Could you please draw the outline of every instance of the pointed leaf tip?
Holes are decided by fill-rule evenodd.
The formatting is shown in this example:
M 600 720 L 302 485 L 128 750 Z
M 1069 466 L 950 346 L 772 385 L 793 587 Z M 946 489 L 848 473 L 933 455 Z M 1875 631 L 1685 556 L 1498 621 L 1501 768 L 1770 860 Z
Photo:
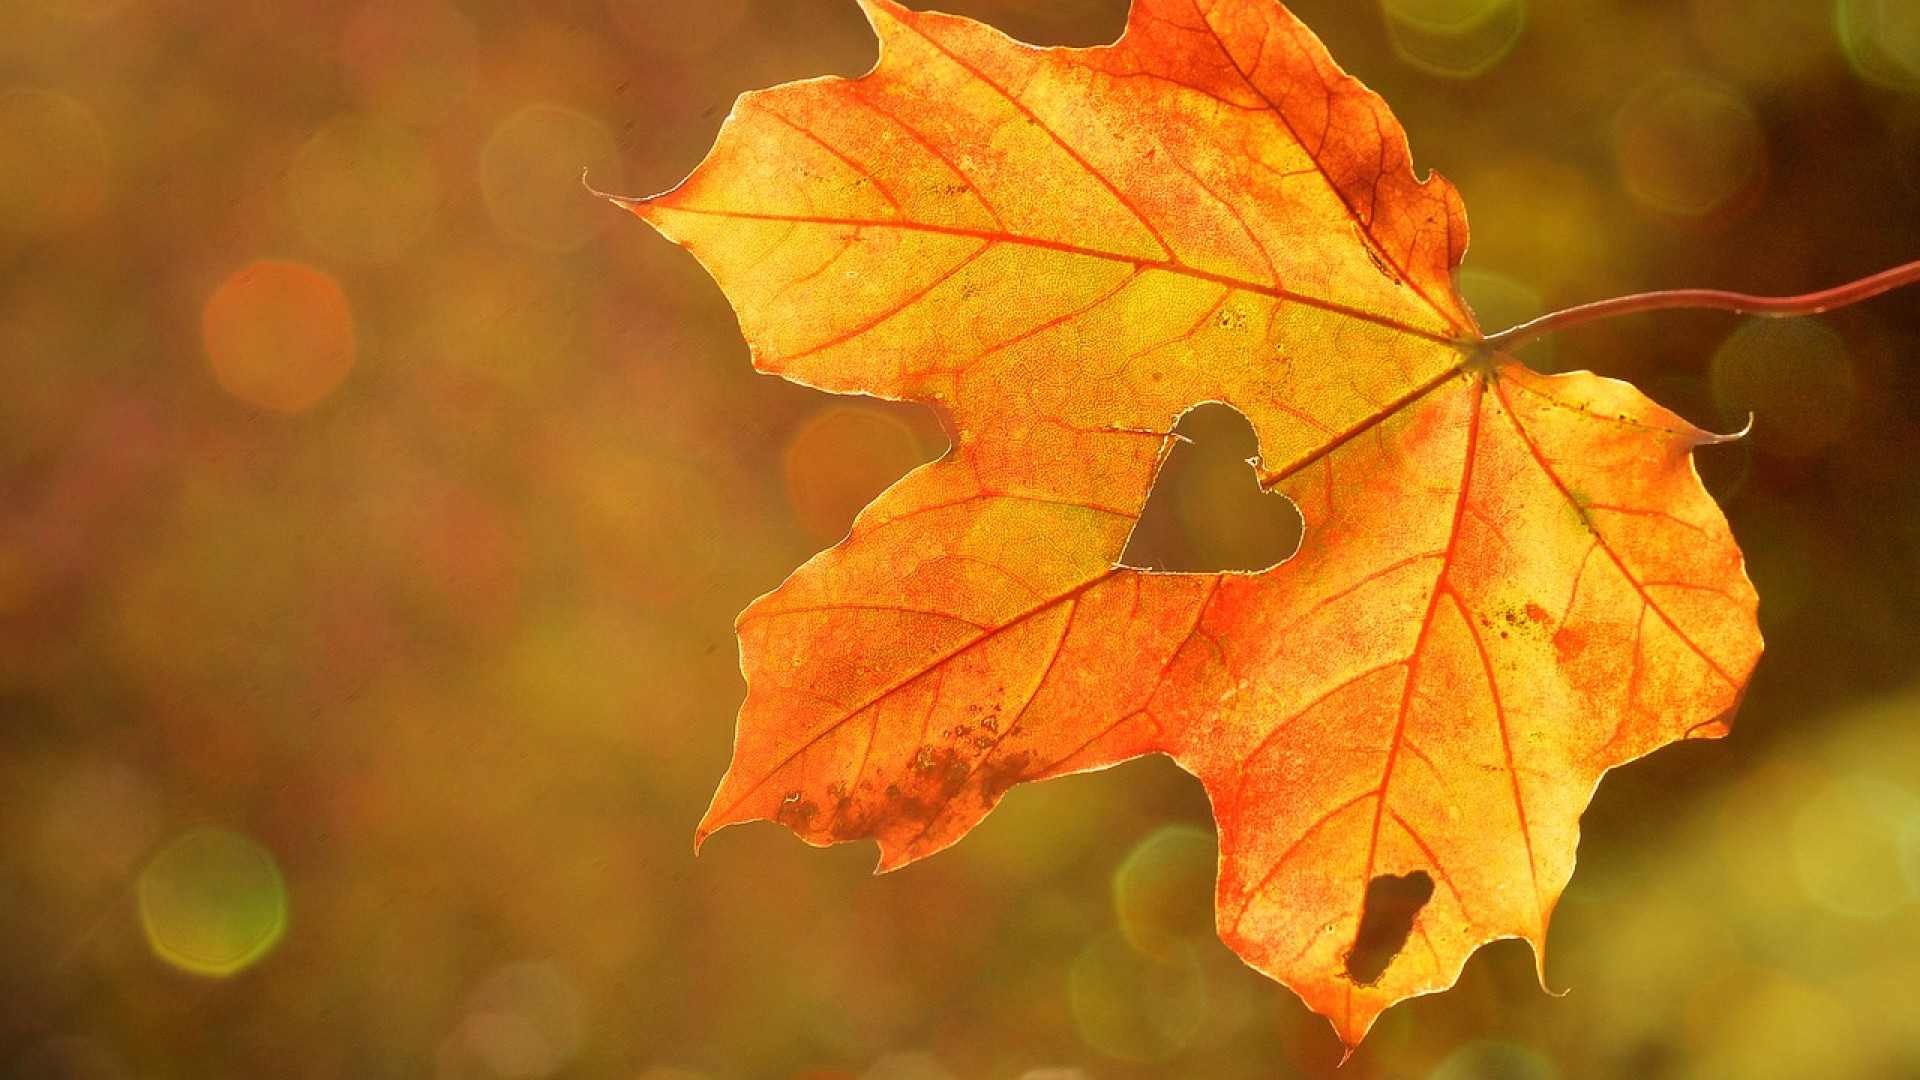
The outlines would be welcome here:
M 580 182 L 582 186 L 589 194 L 627 210 L 637 212 L 637 207 L 646 199 L 618 195 L 600 190 L 592 185 L 589 180 L 589 167 L 583 167 L 580 176 Z

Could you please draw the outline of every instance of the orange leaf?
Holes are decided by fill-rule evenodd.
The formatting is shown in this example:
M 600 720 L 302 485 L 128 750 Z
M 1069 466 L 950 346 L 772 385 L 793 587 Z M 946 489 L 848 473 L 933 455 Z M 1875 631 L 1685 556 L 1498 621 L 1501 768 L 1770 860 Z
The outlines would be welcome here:
M 1328 1017 L 1350 1047 L 1389 1004 L 1448 986 L 1481 943 L 1521 936 L 1541 955 L 1549 916 L 1573 869 L 1578 819 L 1603 772 L 1679 737 L 1721 735 L 1760 650 L 1754 594 L 1724 520 L 1696 478 L 1689 452 L 1712 439 L 1626 385 L 1584 373 L 1544 377 L 1489 349 L 1450 281 L 1468 239 L 1458 194 L 1441 178 L 1415 179 L 1402 132 L 1380 99 L 1335 67 L 1316 38 L 1273 0 L 1135 0 L 1126 35 L 1110 48 L 1032 49 L 968 20 L 861 0 L 881 40 L 881 61 L 866 77 L 807 81 L 742 96 L 706 162 L 674 192 L 622 203 L 697 255 L 731 299 L 759 368 L 823 389 L 929 402 L 956 436 L 949 455 L 904 477 L 860 514 L 849 536 L 743 612 L 738 626 L 748 687 L 730 767 L 698 834 L 750 819 L 778 819 L 812 844 L 875 838 L 886 870 L 951 845 L 1018 782 L 1101 768 L 1147 753 L 1167 753 L 1206 786 L 1220 830 L 1217 924 L 1228 945 Z M 1264 573 L 1150 573 L 1118 563 L 1180 414 L 1207 400 L 1232 404 L 1254 425 L 1262 483 L 1298 505 L 1306 530 L 1297 555 Z M 1385 911 L 1398 891 L 1404 942 Z

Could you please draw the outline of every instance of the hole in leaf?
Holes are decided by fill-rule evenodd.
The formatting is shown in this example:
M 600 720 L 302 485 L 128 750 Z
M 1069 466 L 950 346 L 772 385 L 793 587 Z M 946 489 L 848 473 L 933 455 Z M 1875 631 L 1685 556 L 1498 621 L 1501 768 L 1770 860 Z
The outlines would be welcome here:
M 1356 940 L 1346 958 L 1346 972 L 1356 983 L 1369 986 L 1377 982 L 1407 942 L 1417 915 L 1432 896 L 1434 882 L 1426 872 L 1416 871 L 1406 875 L 1384 875 L 1373 878 L 1368 884 Z
M 1192 573 L 1263 572 L 1290 558 L 1300 545 L 1304 522 L 1295 505 L 1282 494 L 1261 491 L 1253 464 L 1259 448 L 1251 424 L 1241 412 L 1222 403 L 1204 403 L 1183 413 L 1173 431 L 1179 438 L 1165 458 L 1119 562 L 1137 569 Z

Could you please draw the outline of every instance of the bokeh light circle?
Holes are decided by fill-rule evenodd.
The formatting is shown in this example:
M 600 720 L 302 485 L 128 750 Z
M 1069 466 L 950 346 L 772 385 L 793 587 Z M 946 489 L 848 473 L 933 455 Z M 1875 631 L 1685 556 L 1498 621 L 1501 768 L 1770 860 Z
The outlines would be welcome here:
M 1623 184 L 1636 201 L 1652 209 L 1681 216 L 1702 217 L 1722 209 L 1757 182 L 1763 171 L 1766 140 L 1750 107 L 1732 87 L 1700 75 L 1666 72 L 1643 85 L 1620 107 L 1613 120 L 1614 151 Z
M 335 389 L 353 365 L 355 348 L 352 319 L 345 297 L 330 275 L 301 264 L 263 259 L 234 273 L 216 289 L 202 313 L 203 336 L 213 374 L 221 387 L 248 404 L 290 413 L 309 407 Z
M 924 461 L 910 426 L 872 407 L 830 405 L 804 422 L 790 441 L 783 456 L 785 486 L 790 505 L 800 526 L 817 541 L 830 544 L 844 538 L 856 513 L 911 468 Z
M 1798 878 L 1809 897 L 1825 909 L 1850 918 L 1877 919 L 1890 915 L 1912 899 L 1903 866 L 1903 832 L 1920 814 L 1920 798 L 1901 787 L 1867 776 L 1849 776 L 1840 778 L 1804 803 L 1792 822 L 1792 850 Z
M 1835 22 L 1842 47 L 1849 63 L 1858 75 L 1876 84 L 1911 93 L 1920 92 L 1920 4 L 1910 0 L 1837 0 L 1834 11 Z
M 217 828 L 199 828 L 180 834 L 148 862 L 136 882 L 136 897 L 141 924 L 153 953 L 161 960 L 185 972 L 218 977 L 229 976 L 251 966 L 272 950 L 286 932 L 289 914 L 288 893 L 273 853 L 247 836 Z
M 609 131 L 600 120 L 582 111 L 550 103 L 535 103 L 521 108 L 494 128 L 481 152 L 478 182 L 489 213 L 496 227 L 506 236 L 538 250 L 563 251 L 578 247 L 619 215 L 581 186 L 583 169 L 601 190 L 618 190 L 622 175 L 620 155 Z
M 1527 18 L 1524 0 L 1381 0 L 1381 7 L 1396 55 L 1404 62 L 1426 73 L 1449 78 L 1468 79 L 1486 72 L 1505 58 L 1522 36 Z
M 298 223 L 308 240 L 327 254 L 366 263 L 388 263 L 410 250 L 430 229 L 438 199 L 431 160 L 418 139 L 402 126 L 374 119 L 346 117 L 329 122 L 310 137 L 293 160 L 288 173 L 288 191 Z
M 1109 1057 L 1140 1063 L 1163 1061 L 1193 1041 L 1207 1020 L 1211 994 L 1204 974 L 1191 948 L 1181 947 L 1150 956 L 1137 951 L 1116 935 L 1103 935 L 1088 944 L 1069 971 L 1069 997 L 1076 1027 L 1084 1043 Z
M 1213 834 L 1191 826 L 1166 826 L 1149 835 L 1129 853 L 1116 870 L 1112 882 L 1113 902 L 1121 933 L 1131 947 L 1147 955 L 1162 956 L 1190 941 L 1204 939 L 1213 929 L 1213 888 L 1218 851 Z
M 1853 358 L 1843 340 L 1824 323 L 1812 318 L 1784 319 L 1754 318 L 1741 323 L 1721 344 L 1710 361 L 1711 388 L 1718 412 L 1730 427 L 1737 428 L 1752 420 L 1754 441 L 1766 452 L 1786 456 L 1810 456 L 1846 434 L 1855 411 L 1857 392 Z
M 13 87 L 0 92 L 0 233 L 43 234 L 57 232 L 87 220 L 105 200 L 109 184 L 109 152 L 107 140 L 92 110 L 69 95 L 35 87 Z
M 576 983 L 549 960 L 528 960 L 501 965 L 477 986 L 469 998 L 467 1015 L 459 1033 L 466 1050 L 495 1076 L 532 1078 L 552 1075 L 576 1055 L 586 1038 L 585 999 Z

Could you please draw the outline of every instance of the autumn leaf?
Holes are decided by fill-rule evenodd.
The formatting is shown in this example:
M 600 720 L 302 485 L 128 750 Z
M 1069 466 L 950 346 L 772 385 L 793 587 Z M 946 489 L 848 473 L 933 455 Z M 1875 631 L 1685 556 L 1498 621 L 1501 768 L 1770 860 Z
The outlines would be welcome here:
M 1741 555 L 1690 461 L 1709 436 L 1624 384 L 1586 373 L 1542 377 L 1489 346 L 1451 283 L 1469 235 L 1459 197 L 1443 178 L 1415 179 L 1403 133 L 1381 100 L 1335 66 L 1315 37 L 1273 0 L 1135 0 L 1125 35 L 1109 48 L 1036 50 L 971 21 L 861 0 L 882 44 L 879 65 L 863 78 L 806 81 L 742 96 L 703 166 L 671 193 L 621 202 L 700 258 L 730 298 L 759 368 L 821 389 L 930 403 L 953 432 L 952 451 L 896 483 L 860 514 L 848 535 L 739 617 L 747 690 L 732 760 L 698 836 L 740 821 L 774 818 L 816 845 L 873 837 L 889 870 L 957 841 L 1015 784 L 1166 753 L 1203 783 L 1219 825 L 1218 931 L 1247 962 L 1294 989 L 1352 1047 L 1392 1003 L 1450 986 L 1473 950 L 1495 938 L 1525 938 L 1541 958 L 1550 915 L 1573 870 L 1578 820 L 1603 772 L 1679 738 L 1721 735 L 1761 648 Z M 1261 484 L 1296 504 L 1306 524 L 1298 554 L 1264 573 L 1160 573 L 1120 563 L 1180 415 L 1201 402 L 1229 403 L 1253 424 Z

